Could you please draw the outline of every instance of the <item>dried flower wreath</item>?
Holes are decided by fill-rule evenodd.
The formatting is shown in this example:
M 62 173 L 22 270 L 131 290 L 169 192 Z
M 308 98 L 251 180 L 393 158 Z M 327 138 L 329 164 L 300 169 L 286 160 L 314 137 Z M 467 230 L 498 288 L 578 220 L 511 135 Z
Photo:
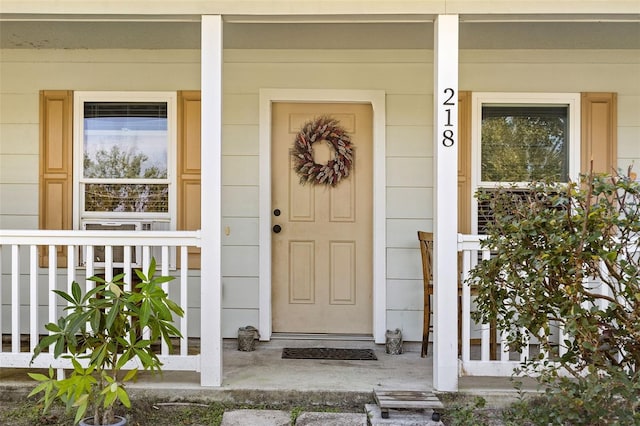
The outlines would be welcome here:
M 294 169 L 300 177 L 300 183 L 324 184 L 334 187 L 343 179 L 348 177 L 353 165 L 353 149 L 350 136 L 339 124 L 338 120 L 327 116 L 323 116 L 310 121 L 305 124 L 296 136 L 292 153 L 294 161 Z M 325 141 L 333 148 L 334 157 L 325 164 L 319 164 L 314 161 L 312 144 L 320 141 Z

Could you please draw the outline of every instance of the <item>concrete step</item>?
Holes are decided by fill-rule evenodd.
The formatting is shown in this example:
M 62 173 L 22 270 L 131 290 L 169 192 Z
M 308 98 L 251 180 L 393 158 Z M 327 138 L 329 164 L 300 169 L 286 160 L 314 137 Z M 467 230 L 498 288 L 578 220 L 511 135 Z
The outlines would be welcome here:
M 265 410 L 245 409 L 228 411 L 223 414 L 221 426 L 289 426 L 291 423 L 291 413 L 287 411 L 275 410 Z M 367 418 L 366 414 L 352 413 L 309 412 L 308 412 L 303 412 L 296 418 L 295 426 L 367 426 Z

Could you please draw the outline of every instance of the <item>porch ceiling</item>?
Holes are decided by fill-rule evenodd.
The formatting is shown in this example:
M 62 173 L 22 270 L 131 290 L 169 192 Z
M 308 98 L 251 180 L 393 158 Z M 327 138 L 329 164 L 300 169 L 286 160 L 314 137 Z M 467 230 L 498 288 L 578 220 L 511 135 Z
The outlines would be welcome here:
M 224 47 L 231 49 L 429 49 L 433 46 L 433 25 L 428 18 L 410 20 L 406 17 L 395 17 L 404 22 L 340 22 L 326 18 L 326 22 L 292 22 L 288 19 L 270 22 L 234 17 L 224 24 Z M 101 21 L 87 19 L 70 21 L 56 20 L 0 20 L 0 48 L 17 49 L 113 49 L 123 48 L 146 49 L 200 49 L 200 23 L 198 17 L 136 21 L 120 17 L 115 20 Z M 532 17 L 519 21 L 498 19 L 494 21 L 469 15 L 461 17 L 460 36 L 460 48 L 468 49 L 640 49 L 640 22 L 636 19 L 598 21 L 582 19 L 570 22 L 540 16 L 541 23 Z

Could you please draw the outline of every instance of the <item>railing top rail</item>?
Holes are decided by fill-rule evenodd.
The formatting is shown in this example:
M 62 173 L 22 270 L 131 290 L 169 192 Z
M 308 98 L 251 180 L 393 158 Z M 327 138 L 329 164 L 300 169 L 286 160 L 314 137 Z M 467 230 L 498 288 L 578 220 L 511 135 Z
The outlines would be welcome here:
M 458 234 L 458 251 L 471 250 L 476 250 L 481 248 L 480 243 L 488 237 L 485 235 L 476 235 L 462 234 Z
M 115 246 L 120 245 L 175 246 L 200 246 L 201 235 L 200 231 L 124 231 L 110 230 L 106 231 L 64 230 L 0 230 L 0 245 L 105 245 Z

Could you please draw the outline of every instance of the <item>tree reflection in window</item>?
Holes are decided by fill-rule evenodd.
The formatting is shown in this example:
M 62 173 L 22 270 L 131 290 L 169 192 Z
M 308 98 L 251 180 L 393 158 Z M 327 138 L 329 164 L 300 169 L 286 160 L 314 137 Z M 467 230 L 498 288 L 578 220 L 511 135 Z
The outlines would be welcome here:
M 168 141 L 167 102 L 85 102 L 84 109 L 83 174 L 85 201 L 84 205 L 85 211 L 100 212 L 168 212 L 169 196 L 167 166 Z
M 481 165 L 481 180 L 485 182 L 527 182 L 541 180 L 549 180 L 559 182 L 567 182 L 569 175 L 568 128 L 568 106 L 493 105 L 485 104 L 482 108 Z

